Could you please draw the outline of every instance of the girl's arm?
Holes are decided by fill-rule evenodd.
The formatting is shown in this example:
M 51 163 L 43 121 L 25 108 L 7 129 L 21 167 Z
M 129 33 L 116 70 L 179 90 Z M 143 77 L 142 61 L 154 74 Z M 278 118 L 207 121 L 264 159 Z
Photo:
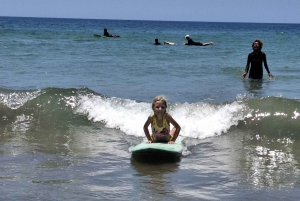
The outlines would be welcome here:
M 166 117 L 167 121 L 171 123 L 176 129 L 171 141 L 170 140 L 169 144 L 174 144 L 174 143 L 176 140 L 178 136 L 181 129 L 180 125 L 174 120 L 170 114 L 167 114 Z
M 153 116 L 150 115 L 145 123 L 143 128 L 144 130 L 144 132 L 148 140 L 147 144 L 148 143 L 152 143 L 152 138 L 151 140 L 150 134 L 148 128 L 151 123 L 153 120 Z

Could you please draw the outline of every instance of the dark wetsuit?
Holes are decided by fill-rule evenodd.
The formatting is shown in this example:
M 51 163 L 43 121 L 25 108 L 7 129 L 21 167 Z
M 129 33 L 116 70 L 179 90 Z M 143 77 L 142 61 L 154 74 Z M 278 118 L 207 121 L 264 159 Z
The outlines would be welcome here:
M 104 31 L 103 35 L 107 37 L 121 37 L 118 35 L 113 35 L 109 34 L 106 30 L 106 32 Z
M 202 46 L 203 44 L 199 42 L 194 42 L 190 37 L 188 40 L 188 43 L 185 43 L 185 45 L 193 45 Z
M 106 30 L 106 33 L 105 31 L 103 35 L 107 37 L 112 37 L 111 33 L 110 35 Z
M 250 64 L 251 62 L 251 66 L 249 74 L 249 78 L 254 79 L 262 79 L 263 77 L 263 68 L 262 64 L 264 64 L 264 66 L 267 72 L 270 73 L 269 69 L 267 64 L 266 55 L 265 53 L 260 51 L 260 52 L 256 54 L 253 52 L 248 55 L 247 66 L 246 64 L 245 72 L 248 72 L 249 70 Z

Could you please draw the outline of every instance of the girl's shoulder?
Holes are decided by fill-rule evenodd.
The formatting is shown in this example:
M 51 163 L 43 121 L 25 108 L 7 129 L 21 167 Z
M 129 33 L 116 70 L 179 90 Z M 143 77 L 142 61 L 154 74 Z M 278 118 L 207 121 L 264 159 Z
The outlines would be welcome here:
M 151 125 L 154 120 L 154 116 L 155 118 L 154 114 L 152 114 L 148 116 L 147 122 L 151 123 Z
M 164 117 L 166 117 L 164 118 L 168 120 L 173 117 L 168 113 L 166 113 Z
M 155 114 L 150 114 L 148 118 L 151 119 L 153 119 L 155 116 Z

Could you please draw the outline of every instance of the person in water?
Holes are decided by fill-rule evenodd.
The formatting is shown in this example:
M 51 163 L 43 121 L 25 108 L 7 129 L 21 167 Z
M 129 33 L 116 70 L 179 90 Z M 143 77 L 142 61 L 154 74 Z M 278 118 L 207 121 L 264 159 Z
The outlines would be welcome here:
M 213 45 L 213 42 L 202 43 L 200 42 L 196 42 L 191 39 L 189 35 L 186 35 L 185 37 L 188 42 L 186 43 L 185 44 L 185 45 L 189 45 L 202 46 Z
M 106 28 L 105 27 L 103 34 L 104 36 L 109 37 L 119 37 L 119 35 L 113 35 L 109 34 Z
M 263 46 L 263 42 L 262 41 L 257 39 L 252 44 L 252 46 L 253 52 L 249 53 L 246 66 L 245 69 L 245 71 L 242 76 L 245 78 L 248 73 L 248 71 L 249 73 L 249 78 L 252 79 L 262 79 L 263 77 L 263 63 L 269 77 L 273 77 L 273 76 L 270 72 L 267 63 L 266 54 L 263 52 L 261 50 Z M 249 67 L 250 69 L 250 73 L 249 71 Z M 251 64 L 251 68 L 250 66 Z
M 175 43 L 166 41 L 164 41 L 164 44 L 171 45 L 175 45 Z M 161 44 L 158 40 L 156 37 L 154 45 L 161 45 Z
M 154 113 L 150 115 L 144 125 L 143 129 L 148 141 L 147 143 L 158 142 L 167 142 L 170 144 L 174 144 L 174 143 L 178 136 L 181 129 L 180 125 L 174 120 L 170 114 L 166 112 L 167 104 L 166 100 L 164 96 L 158 96 L 153 99 L 152 104 L 152 109 Z M 151 128 L 152 134 L 150 135 L 148 128 L 151 123 Z M 170 129 L 170 125 L 171 123 L 174 127 L 171 131 Z
M 155 40 L 154 46 L 155 45 L 161 45 L 161 42 L 160 44 L 157 37 Z

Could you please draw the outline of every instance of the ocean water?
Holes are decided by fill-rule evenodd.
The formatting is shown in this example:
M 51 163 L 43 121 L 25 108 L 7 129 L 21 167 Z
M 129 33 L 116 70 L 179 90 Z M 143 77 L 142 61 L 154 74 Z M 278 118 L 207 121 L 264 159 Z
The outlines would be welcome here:
M 0 200 L 190 200 L 299 200 L 300 179 L 299 82 L 299 60 L 300 24 L 226 23 L 105 20 L 31 18 L 0 17 Z M 179 138 L 185 147 L 181 161 L 174 163 L 140 163 L 131 158 L 131 147 L 145 140 L 143 125 L 148 115 L 152 113 L 151 106 L 152 99 L 161 93 L 168 98 L 168 111 L 182 127 Z M 269 79 L 265 70 L 263 82 L 252 81 L 242 78 L 248 54 L 252 51 L 251 44 L 257 37 L 264 42 L 263 50 L 267 56 L 269 68 L 275 78 Z M 213 41 L 215 45 L 203 47 L 184 46 L 186 33 L 195 41 L 208 42 Z M 119 38 L 93 37 L 95 33 L 101 35 L 105 27 L 111 34 L 119 34 Z M 167 45 L 153 46 L 155 37 L 161 42 L 166 41 L 176 42 L 174 46 Z

